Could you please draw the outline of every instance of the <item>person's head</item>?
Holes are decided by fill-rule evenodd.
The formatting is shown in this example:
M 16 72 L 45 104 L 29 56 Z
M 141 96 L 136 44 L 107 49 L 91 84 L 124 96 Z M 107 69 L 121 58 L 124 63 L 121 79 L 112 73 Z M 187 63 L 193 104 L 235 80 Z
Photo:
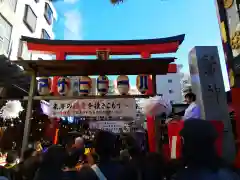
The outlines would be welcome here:
M 134 137 L 130 135 L 128 135 L 125 140 L 126 140 L 127 148 L 129 153 L 131 157 L 135 157 L 139 155 L 140 155 L 141 151 L 140 149 L 141 149 L 138 143 Z
M 74 154 L 69 154 L 66 159 L 65 164 L 66 167 L 71 168 L 75 168 L 77 164 L 79 161 L 79 157 Z
M 87 161 L 89 165 L 93 165 L 97 163 L 98 159 L 98 155 L 95 153 L 88 153 L 87 156 Z
M 124 163 L 128 163 L 130 159 L 130 155 L 127 149 L 123 150 L 120 152 L 120 160 Z
M 41 168 L 46 170 L 50 170 L 54 168 L 56 170 L 57 168 L 57 170 L 61 169 L 64 164 L 64 162 L 67 156 L 67 152 L 66 152 L 65 148 L 59 145 L 53 145 L 48 148 L 48 150 L 44 153 L 43 154 L 42 159 L 42 163 Z
M 83 165 L 80 170 L 78 175 L 78 179 L 83 180 L 99 180 L 98 176 L 96 174 L 92 168 L 88 166 Z
M 189 119 L 184 122 L 184 126 L 180 133 L 183 139 L 183 144 L 182 151 L 183 159 L 188 163 L 198 165 L 204 165 L 208 164 L 209 165 L 212 163 L 213 159 L 216 159 L 217 155 L 215 147 L 215 142 L 217 138 L 218 135 L 216 130 L 214 126 L 212 125 L 210 121 L 199 119 Z
M 23 154 L 23 159 L 22 160 L 24 161 L 29 158 L 32 157 L 35 151 L 35 149 L 33 148 L 29 148 L 25 150 Z
M 185 101 L 189 104 L 196 101 L 196 95 L 194 93 L 190 92 L 191 93 L 187 93 L 185 96 Z
M 116 145 L 115 147 L 116 140 L 116 136 L 113 134 L 109 132 L 105 131 L 99 131 L 95 137 L 94 143 L 95 151 L 99 156 L 101 162 L 101 159 L 108 159 L 114 156 L 115 155 Z
M 89 128 L 89 124 L 88 123 L 84 123 L 82 128 L 85 130 L 88 130 Z
M 84 139 L 81 137 L 77 137 L 75 140 L 75 147 L 78 148 L 83 148 L 84 146 Z
M 147 154 L 145 162 L 147 175 L 148 178 L 153 180 L 157 179 L 155 180 L 163 179 L 164 173 L 165 164 L 163 156 L 159 153 L 150 153 L 148 154 Z
M 6 163 L 13 164 L 11 163 L 16 163 L 16 161 L 18 157 L 16 152 L 14 151 L 10 151 L 7 153 L 6 162 Z

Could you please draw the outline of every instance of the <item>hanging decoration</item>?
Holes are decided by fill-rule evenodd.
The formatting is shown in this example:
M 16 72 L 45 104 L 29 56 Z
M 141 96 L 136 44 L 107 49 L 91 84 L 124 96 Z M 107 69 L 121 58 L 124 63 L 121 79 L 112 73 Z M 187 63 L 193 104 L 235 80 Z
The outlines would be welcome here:
M 92 86 L 92 81 L 90 77 L 86 76 L 80 76 L 79 81 L 79 91 L 80 95 L 85 95 L 85 96 L 89 94 L 91 90 Z
M 171 114 L 172 110 L 172 106 L 170 102 L 171 101 L 169 101 L 165 99 L 161 96 L 157 96 L 141 101 L 140 106 L 142 107 L 143 111 L 144 114 L 154 116 L 160 116 L 164 114 L 167 116 L 169 116 Z
M 138 75 L 136 79 L 136 86 L 138 90 L 141 94 L 145 94 L 148 90 L 148 75 Z
M 38 80 L 38 84 L 37 84 L 38 86 L 37 87 L 39 95 L 43 96 L 48 95 L 50 94 L 51 88 L 51 79 L 47 77 L 40 77 Z
M 63 96 L 67 95 L 70 89 L 70 82 L 69 78 L 65 77 L 61 77 L 58 79 L 57 86 L 57 90 L 59 94 L 59 95 Z
M 117 88 L 120 94 L 123 95 L 127 95 L 129 91 L 129 85 L 130 87 L 129 83 L 129 79 L 128 76 L 124 75 L 120 75 L 119 77 L 118 75 L 117 82 Z
M 99 76 L 97 79 L 97 90 L 99 95 L 103 96 L 107 94 L 108 93 L 109 85 L 109 80 L 107 76 Z
M 16 100 L 12 100 L 14 101 L 7 101 L 5 105 L 1 108 L 0 113 L 0 118 L 1 116 L 4 120 L 9 119 L 13 119 L 19 117 L 20 112 L 22 112 L 24 110 L 22 106 L 20 101 Z

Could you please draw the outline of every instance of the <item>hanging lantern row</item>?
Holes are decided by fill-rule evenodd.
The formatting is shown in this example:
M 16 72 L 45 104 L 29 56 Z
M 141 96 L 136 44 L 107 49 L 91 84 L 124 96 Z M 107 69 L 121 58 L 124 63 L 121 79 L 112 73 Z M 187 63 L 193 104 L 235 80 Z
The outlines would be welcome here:
M 49 95 L 51 92 L 51 87 L 52 83 L 51 78 L 47 77 L 40 77 L 38 80 L 38 91 L 39 95 L 44 96 Z M 90 77 L 86 76 L 80 76 L 79 79 L 79 94 L 83 96 L 86 96 L 90 94 L 92 87 L 92 80 Z M 117 88 L 119 92 L 120 95 L 127 95 L 129 92 L 130 87 L 129 80 L 128 76 L 124 75 L 119 75 L 117 78 Z M 57 82 L 57 90 L 59 94 L 59 95 L 63 96 L 67 95 L 70 90 L 70 79 L 67 77 L 59 77 L 59 78 Z M 99 95 L 103 96 L 107 94 L 109 89 L 109 81 L 108 77 L 104 75 L 105 76 L 99 76 L 97 79 L 97 90 Z M 148 88 L 148 75 L 138 75 L 136 79 L 136 85 L 138 90 L 141 94 L 145 94 L 147 92 Z

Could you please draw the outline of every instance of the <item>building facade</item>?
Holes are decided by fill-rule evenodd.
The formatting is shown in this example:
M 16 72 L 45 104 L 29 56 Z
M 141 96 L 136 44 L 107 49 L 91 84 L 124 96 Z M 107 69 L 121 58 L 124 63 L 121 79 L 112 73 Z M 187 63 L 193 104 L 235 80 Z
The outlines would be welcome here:
M 54 39 L 53 27 L 53 23 L 56 18 L 56 12 L 51 2 L 47 0 L 0 0 L 0 55 L 4 55 L 10 58 L 10 60 L 15 60 L 19 59 L 26 60 L 52 59 L 52 55 L 40 54 L 36 52 L 29 52 L 27 48 L 25 43 L 20 41 L 21 36 L 25 36 L 37 38 Z
M 173 104 L 178 104 L 183 102 L 182 90 L 181 85 L 181 80 L 182 74 L 180 71 L 182 67 L 182 65 L 178 65 L 178 72 L 173 74 L 174 73 L 170 73 L 165 75 L 157 75 L 156 78 L 157 90 L 157 94 L 162 96 Z

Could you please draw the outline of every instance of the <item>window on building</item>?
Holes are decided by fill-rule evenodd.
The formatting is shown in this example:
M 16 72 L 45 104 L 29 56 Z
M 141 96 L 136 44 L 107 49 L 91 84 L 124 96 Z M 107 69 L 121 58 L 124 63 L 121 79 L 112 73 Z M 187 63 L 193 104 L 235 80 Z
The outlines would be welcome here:
M 172 83 L 172 79 L 168 79 L 168 83 Z
M 37 20 L 37 16 L 36 15 L 33 11 L 31 7 L 29 5 L 25 5 L 25 9 L 24 18 L 23 20 L 28 29 L 32 32 L 35 32 Z
M 5 53 L 7 53 L 8 55 L 9 51 L 10 44 L 12 31 L 12 26 L 1 14 L 0 12 L 0 49 L 1 49 L 4 51 L 0 52 L 0 54 Z
M 172 88 L 171 90 L 170 88 L 169 93 L 172 94 L 173 92 Z
M 4 0 L 6 1 L 2 0 L 5 1 L 3 3 L 7 4 L 14 13 L 16 10 L 16 8 L 18 0 Z M 1 4 L 1 0 L 0 0 L 0 2 Z
M 52 24 L 53 16 L 53 12 L 49 4 L 47 3 L 45 3 L 45 9 L 44 16 L 50 26 Z
M 42 29 L 42 33 L 41 38 L 44 39 L 50 39 L 50 37 L 46 30 L 44 29 Z

